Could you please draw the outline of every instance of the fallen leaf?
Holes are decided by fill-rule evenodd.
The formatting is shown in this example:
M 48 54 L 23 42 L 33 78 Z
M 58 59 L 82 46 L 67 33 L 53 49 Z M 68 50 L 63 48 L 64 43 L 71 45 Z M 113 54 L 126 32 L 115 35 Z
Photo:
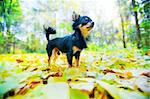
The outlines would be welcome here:
M 104 74 L 111 73 L 116 73 L 116 72 L 110 69 L 104 69 L 103 72 Z
M 23 95 L 30 89 L 32 89 L 36 87 L 40 82 L 32 82 L 29 84 L 27 84 L 21 88 L 19 89 L 21 90 L 17 90 L 19 91 L 15 93 Z
M 150 79 L 149 78 L 144 76 L 141 76 L 136 78 L 134 84 L 135 84 L 135 88 L 136 87 L 141 91 L 146 93 L 150 93 L 150 86 L 149 81 Z
M 126 72 L 125 74 L 126 78 L 133 78 L 133 76 L 132 72 Z
M 147 99 L 148 97 L 149 96 L 145 96 L 138 92 L 131 91 L 122 89 L 121 88 L 117 88 L 116 86 L 108 84 L 102 81 L 97 81 L 99 80 L 95 81 L 98 83 L 100 87 L 107 91 L 113 98 L 118 99 Z
M 150 72 L 143 72 L 141 75 L 145 76 L 150 78 Z
M 24 61 L 21 59 L 16 59 L 17 63 L 22 63 Z
M 78 89 L 70 89 L 70 98 L 68 99 L 80 99 L 78 98 L 83 99 L 89 99 L 89 95 L 86 93 Z
M 138 60 L 134 58 L 130 58 L 131 63 L 132 62 L 136 62 Z
M 91 94 L 94 88 L 94 83 L 81 82 L 79 83 L 69 83 L 70 87 L 73 89 L 77 89 L 81 90 L 85 92 L 89 95 Z
M 50 83 L 42 88 L 41 91 L 42 89 L 45 93 L 44 92 L 45 97 L 43 98 L 48 99 L 70 99 L 70 95 L 69 86 L 67 83 L 63 82 L 58 82 L 56 83 Z

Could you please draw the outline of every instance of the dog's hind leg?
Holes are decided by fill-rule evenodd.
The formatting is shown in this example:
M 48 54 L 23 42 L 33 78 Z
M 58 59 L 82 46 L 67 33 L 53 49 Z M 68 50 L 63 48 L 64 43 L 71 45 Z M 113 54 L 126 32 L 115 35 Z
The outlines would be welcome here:
M 51 58 L 52 57 L 48 55 L 48 66 L 50 66 Z
M 48 59 L 48 66 L 50 66 L 52 53 L 52 49 L 47 49 Z
M 60 55 L 59 50 L 58 48 L 54 48 L 52 52 L 53 58 L 53 62 L 55 63 L 58 57 L 58 52 Z

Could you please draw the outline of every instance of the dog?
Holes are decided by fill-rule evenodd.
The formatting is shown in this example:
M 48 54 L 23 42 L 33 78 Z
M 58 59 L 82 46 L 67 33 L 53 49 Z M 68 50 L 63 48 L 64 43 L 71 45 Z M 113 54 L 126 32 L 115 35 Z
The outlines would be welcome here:
M 53 61 L 54 60 L 55 62 L 57 58 L 60 53 L 60 52 L 65 53 L 66 53 L 68 64 L 69 66 L 67 67 L 72 67 L 72 64 L 73 56 L 75 56 L 75 62 L 76 66 L 79 66 L 79 59 L 81 51 L 85 48 L 87 48 L 86 40 L 85 40 L 89 34 L 91 29 L 94 27 L 94 22 L 87 16 L 81 16 L 78 14 L 74 12 L 73 11 L 72 18 L 73 22 L 72 27 L 74 31 L 74 33 L 70 35 L 60 38 L 56 38 L 51 40 L 49 40 L 49 35 L 52 34 L 56 34 L 56 30 L 55 30 L 51 27 L 45 28 L 44 26 L 45 33 L 46 31 L 46 36 L 48 43 L 46 49 L 48 56 L 48 64 L 50 67 L 50 64 L 52 53 L 54 57 Z

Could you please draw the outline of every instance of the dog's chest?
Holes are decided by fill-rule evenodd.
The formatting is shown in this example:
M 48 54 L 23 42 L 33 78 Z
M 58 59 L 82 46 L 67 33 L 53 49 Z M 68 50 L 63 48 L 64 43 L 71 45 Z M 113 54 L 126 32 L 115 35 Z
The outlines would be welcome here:
M 79 49 L 81 50 L 88 47 L 87 46 L 87 45 L 84 39 L 80 39 L 76 38 L 78 40 L 73 40 L 73 46 L 75 46 Z

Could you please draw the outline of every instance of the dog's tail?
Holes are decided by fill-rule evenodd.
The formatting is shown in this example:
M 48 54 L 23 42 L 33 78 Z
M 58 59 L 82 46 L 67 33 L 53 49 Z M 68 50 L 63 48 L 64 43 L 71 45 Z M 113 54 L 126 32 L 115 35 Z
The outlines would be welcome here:
M 56 30 L 51 27 L 45 28 L 44 24 L 43 27 L 46 33 L 46 37 L 49 42 L 49 35 L 52 34 L 56 34 Z

